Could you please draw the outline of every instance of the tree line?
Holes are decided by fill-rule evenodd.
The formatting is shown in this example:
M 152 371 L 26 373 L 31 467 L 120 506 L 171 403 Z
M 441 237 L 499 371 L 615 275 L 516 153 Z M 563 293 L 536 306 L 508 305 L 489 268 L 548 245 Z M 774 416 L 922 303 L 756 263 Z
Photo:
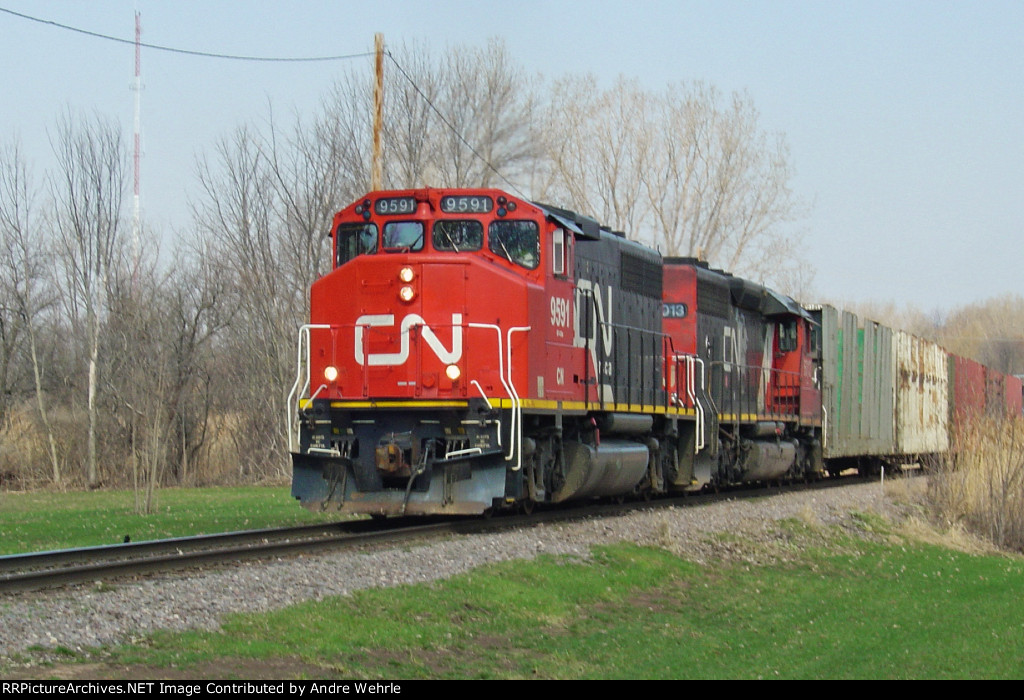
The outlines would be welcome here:
M 938 344 L 957 355 L 975 360 L 1004 374 L 1024 375 L 1024 297 L 1014 293 L 1007 293 L 987 300 L 969 303 L 946 312 L 935 311 L 927 313 L 912 305 L 868 303 L 838 303 L 837 306 L 851 310 L 862 318 L 880 322 L 895 329 L 902 329 Z
M 0 482 L 16 486 L 134 486 L 145 510 L 157 485 L 285 478 L 288 473 L 285 400 L 295 376 L 297 327 L 308 317 L 308 285 L 330 268 L 329 226 L 335 212 L 369 190 L 373 81 L 367 71 L 351 70 L 327 88 L 317 110 L 282 120 L 272 109 L 257 122 L 239 125 L 197 158 L 189 223 L 161 264 L 157 233 L 143 228 L 141 245 L 133 240 L 128 196 L 130 173 L 127 140 L 116 122 L 101 115 L 63 114 L 52 127 L 53 160 L 29 164 L 15 139 L 0 147 Z M 384 170 L 386 188 L 433 186 L 499 187 L 531 199 L 581 211 L 670 255 L 700 256 L 719 266 L 799 293 L 809 269 L 788 226 L 802 211 L 790 188 L 791 169 L 784 139 L 764 131 L 749 95 L 725 95 L 705 83 L 674 84 L 657 93 L 624 78 L 605 88 L 589 75 L 550 80 L 526 73 L 498 39 L 482 47 L 453 47 L 440 51 L 413 44 L 393 50 L 385 75 Z

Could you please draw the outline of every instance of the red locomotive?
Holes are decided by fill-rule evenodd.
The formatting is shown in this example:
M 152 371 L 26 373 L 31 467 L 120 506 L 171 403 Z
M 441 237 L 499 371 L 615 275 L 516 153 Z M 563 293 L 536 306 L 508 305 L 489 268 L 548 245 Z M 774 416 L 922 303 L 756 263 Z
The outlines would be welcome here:
M 850 418 L 854 388 L 841 389 L 876 356 L 856 353 L 858 326 L 840 328 L 835 309 L 804 310 L 793 299 L 689 259 L 667 258 L 576 213 L 523 200 L 495 189 L 425 189 L 371 193 L 338 213 L 333 221 L 334 269 L 311 287 L 311 320 L 300 332 L 299 375 L 289 401 L 294 496 L 304 504 L 377 515 L 446 513 L 469 514 L 591 497 L 641 495 L 744 482 L 815 476 L 867 460 L 917 458 L 931 448 L 899 454 L 898 426 L 879 431 L 873 421 Z M 872 452 L 850 452 L 864 435 L 881 440 Z M 837 358 L 828 348 L 852 341 L 854 349 Z M 889 421 L 899 421 L 894 399 Z

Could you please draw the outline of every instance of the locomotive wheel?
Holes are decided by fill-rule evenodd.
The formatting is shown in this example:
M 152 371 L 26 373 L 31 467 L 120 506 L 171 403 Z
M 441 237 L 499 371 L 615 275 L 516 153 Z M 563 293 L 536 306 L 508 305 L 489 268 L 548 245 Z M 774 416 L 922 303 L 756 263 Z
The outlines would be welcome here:
M 528 497 L 521 502 L 521 508 L 522 512 L 526 515 L 531 515 L 535 510 L 536 502 Z

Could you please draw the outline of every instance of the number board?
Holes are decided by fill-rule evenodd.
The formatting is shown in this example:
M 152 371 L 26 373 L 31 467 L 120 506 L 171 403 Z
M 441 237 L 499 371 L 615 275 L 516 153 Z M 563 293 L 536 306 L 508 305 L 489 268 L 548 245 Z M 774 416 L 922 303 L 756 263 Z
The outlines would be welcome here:
M 493 202 L 491 198 L 486 196 L 446 196 L 441 199 L 441 211 L 445 213 L 486 213 L 491 211 L 493 206 Z
M 414 198 L 410 197 L 391 197 L 376 200 L 374 204 L 374 210 L 377 215 L 392 215 L 413 214 L 416 210 L 416 203 Z
M 684 303 L 663 303 L 663 318 L 674 318 L 679 319 L 687 317 L 687 305 Z

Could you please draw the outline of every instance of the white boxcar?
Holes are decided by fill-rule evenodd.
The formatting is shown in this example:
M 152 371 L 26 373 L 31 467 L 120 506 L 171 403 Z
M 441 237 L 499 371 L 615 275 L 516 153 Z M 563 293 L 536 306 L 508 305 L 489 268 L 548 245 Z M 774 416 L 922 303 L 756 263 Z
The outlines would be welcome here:
M 897 452 L 902 455 L 920 456 L 940 453 L 948 450 L 948 371 L 946 351 L 934 343 L 911 335 L 903 331 L 896 331 L 896 424 Z

